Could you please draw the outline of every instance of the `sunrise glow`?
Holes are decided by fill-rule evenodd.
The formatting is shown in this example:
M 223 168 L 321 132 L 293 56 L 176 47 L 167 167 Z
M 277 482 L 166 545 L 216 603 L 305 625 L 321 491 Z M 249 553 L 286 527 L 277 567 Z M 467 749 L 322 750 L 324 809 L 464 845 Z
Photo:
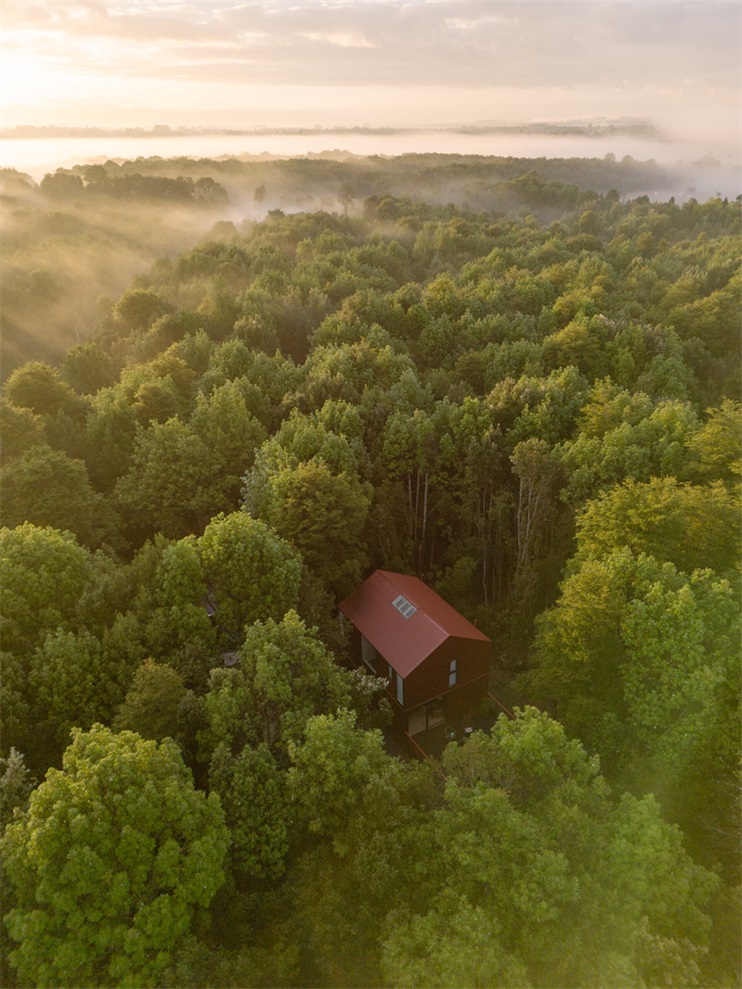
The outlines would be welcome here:
M 712 127 L 725 146 L 738 142 L 740 77 L 738 46 L 740 6 L 732 3 L 554 3 L 451 0 L 365 0 L 354 2 L 311 0 L 298 4 L 264 0 L 176 3 L 157 0 L 3 0 L 2 13 L 0 106 L 3 125 L 148 126 L 161 122 L 177 126 L 300 126 L 363 125 L 426 126 L 492 120 L 568 119 L 601 116 L 647 117 L 691 135 L 698 126 Z

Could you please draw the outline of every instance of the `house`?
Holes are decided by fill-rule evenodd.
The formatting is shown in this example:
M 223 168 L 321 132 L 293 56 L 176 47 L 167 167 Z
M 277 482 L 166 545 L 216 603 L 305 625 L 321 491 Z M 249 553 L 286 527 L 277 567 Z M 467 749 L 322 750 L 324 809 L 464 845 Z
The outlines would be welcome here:
M 417 577 L 377 570 L 338 606 L 353 627 L 352 646 L 372 674 L 386 678 L 388 695 L 393 709 L 395 728 L 412 736 L 439 725 L 452 725 L 475 712 L 487 695 L 491 654 L 491 640 Z

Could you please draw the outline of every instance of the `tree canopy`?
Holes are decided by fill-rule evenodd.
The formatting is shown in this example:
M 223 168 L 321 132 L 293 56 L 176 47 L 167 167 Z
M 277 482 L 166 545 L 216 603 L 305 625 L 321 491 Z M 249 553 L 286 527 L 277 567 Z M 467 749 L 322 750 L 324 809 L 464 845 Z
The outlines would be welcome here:
M 0 767 L 8 952 L 0 976 L 8 985 L 636 986 L 728 986 L 740 982 L 738 728 L 739 724 L 740 202 L 649 199 L 664 171 L 654 163 L 406 155 L 396 159 L 227 160 L 141 159 L 61 169 L 40 182 L 3 172 L 3 360 L 0 564 L 2 632 Z M 418 763 L 389 728 L 388 681 L 363 674 L 336 604 L 376 567 L 420 576 L 494 643 L 489 690 L 517 712 L 496 722 L 490 700 L 471 718 L 488 727 Z M 225 219 L 228 200 L 246 217 Z
M 37 985 L 87 986 L 135 984 L 145 986 L 160 985 L 186 944 L 193 938 L 196 911 L 206 908 L 224 880 L 222 866 L 228 841 L 218 797 L 196 791 L 173 742 L 151 743 L 128 731 L 115 735 L 99 724 L 86 733 L 76 730 L 61 771 L 52 769 L 31 798 L 27 816 L 9 825 L 1 842 L 15 905 L 5 919 L 12 939 L 18 944 L 11 957 L 23 981 Z

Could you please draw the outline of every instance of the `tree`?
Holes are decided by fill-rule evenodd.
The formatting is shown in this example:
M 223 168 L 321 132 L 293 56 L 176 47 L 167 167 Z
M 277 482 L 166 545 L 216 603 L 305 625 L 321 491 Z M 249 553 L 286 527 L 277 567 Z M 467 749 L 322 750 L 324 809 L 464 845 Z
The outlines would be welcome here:
M 43 419 L 28 409 L 15 406 L 3 396 L 0 399 L 0 434 L 2 438 L 2 460 L 4 464 L 21 455 L 32 447 L 43 444 L 45 437 Z
M 212 672 L 206 702 L 209 727 L 202 738 L 204 746 L 210 752 L 222 743 L 235 755 L 246 745 L 257 746 L 264 743 L 285 769 L 289 744 L 302 738 L 308 719 L 316 715 L 349 706 L 351 695 L 349 684 L 350 675 L 338 666 L 313 629 L 308 629 L 295 611 L 288 611 L 280 622 L 270 619 L 247 626 L 240 654 L 240 667 L 235 669 L 216 669 Z
M 71 533 L 25 523 L 11 530 L 6 528 L 0 530 L 0 574 L 3 642 L 5 648 L 19 652 L 29 651 L 51 630 L 58 628 L 74 629 L 79 622 L 79 601 L 93 576 L 93 559 L 88 551 L 79 545 Z
M 575 367 L 590 380 L 602 377 L 609 369 L 605 345 L 608 321 L 602 316 L 594 316 L 590 318 L 580 311 L 577 316 L 561 329 L 547 337 L 543 344 L 544 365 L 548 371 L 569 366 Z M 591 303 L 582 299 L 581 306 L 592 308 Z M 566 301 L 563 296 L 555 308 L 561 308 Z
M 676 984 L 695 985 L 709 925 L 705 906 L 718 883 L 715 876 L 693 863 L 683 848 L 678 830 L 663 823 L 656 802 L 625 797 L 615 811 L 596 762 L 547 715 L 530 708 L 518 712 L 514 722 L 501 717 L 490 734 L 477 733 L 463 745 L 449 747 L 444 757 L 445 783 L 442 802 L 428 830 L 420 831 L 414 881 L 425 892 L 416 907 L 389 917 L 382 951 L 386 977 L 395 985 L 624 985 L 659 984 L 664 978 Z M 493 942 L 483 944 L 476 931 L 489 931 Z M 429 946 L 431 970 L 425 971 L 425 946 Z M 436 937 L 445 929 L 449 935 L 441 942 Z M 467 949 L 481 948 L 473 959 Z
M 400 882 L 400 877 L 419 873 L 418 848 L 435 792 L 430 766 L 416 766 L 386 754 L 380 731 L 360 731 L 354 712 L 341 710 L 313 717 L 307 724 L 304 740 L 291 746 L 292 767 L 289 771 L 289 792 L 297 817 L 296 845 L 304 852 L 291 873 L 297 925 L 302 932 L 303 946 L 325 985 L 362 986 L 382 984 L 379 948 L 387 917 L 391 921 L 404 906 L 427 894 L 416 881 Z
M 389 759 L 383 749 L 381 731 L 363 731 L 356 729 L 356 714 L 348 710 L 338 710 L 337 713 L 316 715 L 307 723 L 305 736 L 301 744 L 293 742 L 290 747 L 292 766 L 289 776 L 293 800 L 298 803 L 300 813 L 310 833 L 326 835 L 340 848 L 344 843 L 343 827 L 362 801 L 364 789 L 375 776 L 383 772 L 389 766 Z
M 742 473 L 741 453 L 742 445 L 742 404 L 728 399 L 717 408 L 707 410 L 708 419 L 690 439 L 688 445 L 693 460 L 689 468 L 693 475 L 706 479 L 719 479 L 729 483 L 739 480 Z
M 33 447 L 0 469 L 0 498 L 2 522 L 11 529 L 25 522 L 73 532 L 83 545 L 96 549 L 107 539 L 115 538 L 116 515 L 102 496 L 93 490 L 84 463 L 46 445 L 38 445 Z
M 227 499 L 211 469 L 209 448 L 191 426 L 175 418 L 163 423 L 156 423 L 138 434 L 129 471 L 116 484 L 115 495 L 123 513 L 138 536 L 152 536 L 158 531 L 171 538 L 180 538 L 194 531 L 198 532 L 214 514 L 229 507 Z
M 436 502 L 430 476 L 435 477 L 436 457 L 438 447 L 433 418 L 423 410 L 417 409 L 410 413 L 402 411 L 391 414 L 384 428 L 383 457 L 384 472 L 391 480 L 401 482 L 396 492 L 403 500 L 414 563 L 418 570 L 424 570 L 430 563 L 430 524 Z
M 89 342 L 76 345 L 67 352 L 62 363 L 61 372 L 63 378 L 80 394 L 84 395 L 93 394 L 102 388 L 110 386 L 115 382 L 116 370 L 113 358 L 95 342 Z
M 75 731 L 72 744 L 65 753 L 62 770 L 50 769 L 45 780 L 32 795 L 28 813 L 7 828 L 1 845 L 16 905 L 5 918 L 10 937 L 18 945 L 9 955 L 23 984 L 69 986 L 135 985 L 153 987 L 168 982 L 168 970 L 194 938 L 194 922 L 198 911 L 206 908 L 224 880 L 223 864 L 228 841 L 218 797 L 196 791 L 174 743 L 145 741 L 129 731 L 117 735 L 97 724 L 88 732 Z
M 12 747 L 26 753 L 32 745 L 35 735 L 31 714 L 31 701 L 28 680 L 28 657 L 7 651 L 0 652 L 0 661 L 3 675 L 0 679 L 0 751 L 7 754 Z
M 76 634 L 59 629 L 48 634 L 31 658 L 29 676 L 33 702 L 32 711 L 39 736 L 47 735 L 51 752 L 58 757 L 67 745 L 72 727 L 87 729 L 95 722 L 110 722 L 129 685 L 133 672 L 127 655 L 111 655 L 102 642 L 85 629 Z
M 181 676 L 171 667 L 147 659 L 135 672 L 129 689 L 113 720 L 113 728 L 118 731 L 126 730 L 135 732 L 143 738 L 161 742 L 166 736 L 177 740 L 179 732 L 179 711 L 186 697 L 187 692 Z
M 198 396 L 190 424 L 195 432 L 206 446 L 207 458 L 206 467 L 232 506 L 236 506 L 239 498 L 240 484 L 243 474 L 252 464 L 256 451 L 265 438 L 265 431 L 262 425 L 249 409 L 244 391 L 238 382 L 228 382 L 214 389 L 208 397 L 202 393 Z
M 313 349 L 306 362 L 306 377 L 303 391 L 304 403 L 307 408 L 319 409 L 329 399 L 345 400 L 352 404 L 360 404 L 362 399 L 371 400 L 385 392 L 400 380 L 405 371 L 414 370 L 414 365 L 409 357 L 394 351 L 390 346 L 374 347 L 366 339 L 342 346 L 332 345 Z
M 36 781 L 31 775 L 27 767 L 22 753 L 12 746 L 7 757 L 0 757 L 0 836 L 4 832 L 6 825 L 12 820 L 16 809 L 23 812 L 27 809 L 30 795 L 36 785 Z
M 228 194 L 222 185 L 209 176 L 202 176 L 197 179 L 194 184 L 194 198 L 196 202 L 205 206 L 222 208 L 228 206 L 229 202 Z
M 708 567 L 721 574 L 734 569 L 740 554 L 737 526 L 740 506 L 738 496 L 726 488 L 721 481 L 705 486 L 680 484 L 673 478 L 655 478 L 645 484 L 629 480 L 608 490 L 586 505 L 577 520 L 577 562 L 593 557 L 600 558 L 627 545 L 635 555 L 645 553 L 672 563 L 685 572 Z
M 125 330 L 130 331 L 145 329 L 155 316 L 168 312 L 170 308 L 155 292 L 148 289 L 131 289 L 122 295 L 114 307 L 113 314 L 118 323 L 122 325 Z
M 513 580 L 515 595 L 526 615 L 534 615 L 536 608 L 536 597 L 538 589 L 538 565 L 544 557 L 550 522 L 556 513 L 555 494 L 558 469 L 548 445 L 544 440 L 533 438 L 518 443 L 510 459 L 519 482 L 516 517 L 517 559 Z
M 79 420 L 84 416 L 86 404 L 63 379 L 57 370 L 40 361 L 30 361 L 12 372 L 5 385 L 5 394 L 7 399 L 18 408 L 26 408 L 38 414 L 52 415 L 61 412 Z
M 150 599 L 142 614 L 142 633 L 148 651 L 153 657 L 164 661 L 182 676 L 185 685 L 201 693 L 205 690 L 210 669 L 221 663 L 217 630 L 204 605 L 207 588 L 195 537 L 188 537 L 163 548 L 161 557 L 151 575 Z
M 702 849 L 707 860 L 730 860 L 725 831 L 737 812 L 737 797 L 731 783 L 736 771 L 736 753 L 723 740 L 739 712 L 739 699 L 732 684 L 739 683 L 738 649 L 739 617 L 731 585 L 707 569 L 685 574 L 646 555 L 635 558 L 626 547 L 600 559 L 587 559 L 564 580 L 557 604 L 538 618 L 533 669 L 526 677 L 532 697 L 551 699 L 564 726 L 600 754 L 605 773 L 642 793 L 653 790 L 672 819 L 682 823 L 696 850 Z M 715 834 L 705 825 L 713 819 L 720 825 Z
M 285 468 L 268 476 L 265 504 L 260 516 L 299 552 L 305 565 L 339 596 L 350 592 L 359 581 L 366 556 L 364 546 L 363 533 L 371 499 L 371 486 L 360 482 L 355 474 L 336 474 L 321 460 L 313 459 L 308 462 Z
M 338 199 L 343 208 L 343 215 L 347 216 L 349 208 L 354 202 L 356 197 L 352 186 L 348 183 L 344 183 L 341 187 L 338 197 Z
M 290 839 L 294 826 L 294 811 L 290 803 L 285 770 L 280 769 L 275 757 L 266 743 L 261 743 L 255 747 L 246 746 L 234 757 L 225 745 L 218 745 L 212 757 L 209 769 L 209 780 L 212 790 L 220 795 L 231 839 L 230 853 L 232 865 L 238 878 L 250 882 L 281 879 L 285 871 Z
M 739 705 L 732 686 L 739 683 L 740 667 L 737 648 L 741 632 L 738 603 L 730 585 L 705 571 L 696 571 L 685 581 L 664 573 L 627 604 L 620 628 L 628 654 L 621 673 L 628 717 L 625 723 L 633 763 L 626 776 L 636 789 L 653 791 L 661 801 L 671 819 L 679 820 L 702 848 L 705 843 L 727 859 L 732 845 L 724 840 L 724 832 L 732 831 L 739 806 L 730 786 L 738 766 L 735 752 L 723 739 L 739 715 Z M 705 825 L 713 814 L 721 834 L 709 840 Z
M 91 478 L 97 489 L 110 493 L 117 479 L 126 473 L 130 465 L 138 431 L 138 423 L 131 396 L 122 384 L 99 390 L 91 399 L 91 410 L 88 416 L 86 429 L 87 447 L 86 460 Z
M 447 892 L 427 915 L 395 916 L 395 923 L 389 923 L 389 933 L 383 944 L 382 955 L 383 972 L 389 985 L 411 987 L 438 987 L 442 989 L 485 989 L 492 986 L 528 989 L 532 984 L 529 980 L 525 963 L 502 946 L 496 919 L 481 907 L 475 907 L 465 898 Z
M 688 857 L 677 829 L 663 823 L 656 801 L 624 798 L 616 809 L 596 759 L 547 715 L 532 708 L 517 712 L 515 720 L 501 718 L 490 733 L 475 732 L 465 743 L 447 748 L 440 767 L 414 766 L 386 756 L 376 733 L 360 732 L 348 711 L 310 719 L 304 741 L 292 746 L 291 791 L 301 821 L 311 837 L 292 872 L 292 890 L 305 947 L 324 984 L 360 986 L 380 984 L 422 986 L 506 986 L 679 984 L 695 985 L 709 927 L 706 908 L 719 880 Z
M 246 625 L 272 618 L 280 621 L 289 610 L 297 606 L 301 573 L 301 562 L 296 552 L 265 525 L 245 512 L 236 512 L 229 515 L 222 514 L 213 518 L 198 541 L 198 549 L 210 598 L 215 608 L 215 621 L 224 634 L 239 642 Z
M 82 179 L 78 176 L 60 168 L 53 173 L 46 173 L 40 182 L 40 189 L 47 197 L 55 199 L 71 199 L 82 196 L 84 189 Z
M 689 441 L 698 429 L 698 417 L 689 404 L 675 401 L 660 402 L 650 411 L 643 395 L 620 393 L 602 409 L 596 408 L 597 402 L 587 408 L 584 420 L 587 429 L 574 439 L 563 443 L 555 452 L 569 474 L 566 492 L 570 501 L 579 504 L 608 487 L 629 478 L 645 482 L 654 477 L 683 476 L 687 469 Z
M 239 668 L 213 670 L 205 703 L 207 726 L 200 736 L 203 756 L 209 757 L 209 784 L 221 796 L 233 841 L 232 857 L 241 879 L 274 879 L 282 875 L 299 804 L 287 781 L 290 748 L 303 737 L 308 723 L 315 715 L 346 706 L 351 702 L 350 675 L 341 670 L 316 635 L 316 630 L 308 629 L 293 610 L 280 621 L 257 622 L 246 629 Z

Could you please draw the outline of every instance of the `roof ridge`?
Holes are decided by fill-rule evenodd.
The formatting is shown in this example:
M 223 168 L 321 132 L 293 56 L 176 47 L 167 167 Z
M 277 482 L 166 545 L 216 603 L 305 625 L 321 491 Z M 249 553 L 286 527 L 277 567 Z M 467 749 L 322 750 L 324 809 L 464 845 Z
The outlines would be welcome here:
M 449 609 L 456 617 L 461 619 L 477 631 L 483 634 L 480 629 L 447 601 L 433 588 L 420 578 L 414 575 L 406 574 L 396 574 L 396 572 L 383 570 L 379 568 L 377 572 L 383 575 L 387 582 L 396 590 L 402 593 L 398 586 L 393 581 L 389 579 L 388 575 L 397 575 L 409 579 L 417 580 L 422 586 L 425 592 L 434 594 L 445 608 Z M 416 607 L 421 614 L 443 634 L 448 638 L 455 637 L 455 634 L 441 624 L 421 605 L 416 605 Z

